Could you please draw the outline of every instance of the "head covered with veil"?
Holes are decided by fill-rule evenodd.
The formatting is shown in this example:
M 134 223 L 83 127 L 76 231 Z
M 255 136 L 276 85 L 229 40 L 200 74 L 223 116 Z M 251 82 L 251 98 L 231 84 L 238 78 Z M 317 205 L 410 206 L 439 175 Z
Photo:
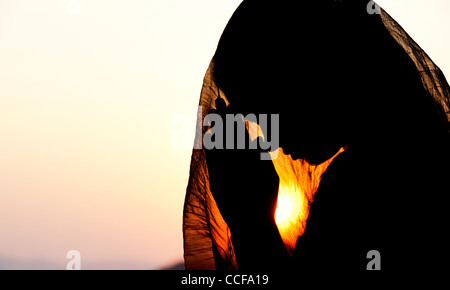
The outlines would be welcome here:
M 233 269 L 288 268 L 319 269 L 331 257 L 342 258 L 344 268 L 366 269 L 368 250 L 378 250 L 394 268 L 407 262 L 413 248 L 418 252 L 415 258 L 424 263 L 432 263 L 448 239 L 441 228 L 448 220 L 442 199 L 449 172 L 450 88 L 441 71 L 428 56 L 390 16 L 371 1 L 357 0 L 274 1 L 244 0 L 226 26 L 205 77 L 200 99 L 196 142 L 192 157 L 183 218 L 185 262 L 187 269 Z M 269 148 L 278 152 L 273 161 L 259 160 L 261 150 L 239 149 L 207 149 L 201 143 L 212 127 L 204 121 L 210 113 L 221 115 L 275 114 L 279 116 L 279 148 Z M 274 217 L 284 178 L 282 172 L 295 177 L 303 209 L 297 231 L 289 232 L 296 237 L 289 242 Z M 262 139 L 252 135 L 250 123 L 243 119 L 249 143 Z

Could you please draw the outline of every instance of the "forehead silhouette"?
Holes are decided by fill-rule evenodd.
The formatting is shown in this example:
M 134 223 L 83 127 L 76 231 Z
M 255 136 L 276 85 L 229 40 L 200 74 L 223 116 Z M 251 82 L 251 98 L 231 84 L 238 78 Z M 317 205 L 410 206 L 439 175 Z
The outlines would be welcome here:
M 350 13 L 349 9 L 344 9 L 343 4 L 335 1 L 319 1 L 305 3 L 298 1 L 282 1 L 276 5 L 270 4 L 270 1 L 244 1 L 231 18 L 220 40 L 214 59 L 214 72 L 217 83 L 222 89 L 233 106 L 243 112 L 282 112 L 290 109 L 305 110 L 303 114 L 314 113 L 314 108 L 320 106 L 322 112 L 327 113 L 327 107 L 336 110 L 340 104 L 346 103 L 341 97 L 351 98 L 349 89 L 348 91 L 348 78 L 361 78 L 361 62 L 367 47 L 367 39 L 354 24 L 367 11 L 363 9 L 357 13 Z M 336 99 L 336 95 L 341 95 L 340 101 Z

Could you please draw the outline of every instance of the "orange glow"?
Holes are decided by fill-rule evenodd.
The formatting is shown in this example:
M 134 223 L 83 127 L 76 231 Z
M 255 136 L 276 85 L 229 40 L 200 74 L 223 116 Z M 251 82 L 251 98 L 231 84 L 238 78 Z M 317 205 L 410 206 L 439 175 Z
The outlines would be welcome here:
M 312 203 L 315 193 L 318 189 L 321 177 L 336 156 L 346 150 L 342 147 L 333 157 L 319 165 L 311 165 L 304 159 L 293 160 L 291 155 L 284 155 L 282 147 L 270 153 L 275 169 L 279 177 L 279 187 L 275 220 L 282 239 L 289 253 L 292 254 L 294 250 L 299 236 L 303 235 L 306 225 L 306 221 L 308 217 L 310 204 Z M 265 137 L 260 127 L 257 123 L 246 120 L 246 127 L 252 141 L 261 136 L 264 141 Z
M 306 221 L 308 217 L 310 205 L 318 188 L 322 175 L 326 170 L 329 165 L 337 155 L 344 151 L 344 147 L 331 158 L 325 162 L 319 165 L 311 165 L 304 160 L 293 160 L 290 155 L 284 155 L 282 148 L 278 148 L 279 152 L 271 152 L 274 166 L 280 179 L 277 206 L 275 218 L 280 234 L 290 254 L 292 254 L 299 236 L 303 235 L 306 225 Z

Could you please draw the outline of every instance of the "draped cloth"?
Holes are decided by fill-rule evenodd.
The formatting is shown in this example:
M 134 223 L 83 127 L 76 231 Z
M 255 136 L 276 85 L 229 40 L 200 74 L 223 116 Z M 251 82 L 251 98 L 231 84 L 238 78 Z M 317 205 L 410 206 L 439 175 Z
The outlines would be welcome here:
M 186 270 L 239 269 L 233 245 L 232 234 L 222 215 L 210 187 L 206 149 L 202 143 L 203 139 L 209 128 L 203 125 L 205 117 L 212 111 L 216 110 L 216 100 L 220 98 L 228 105 L 232 102 L 216 82 L 214 70 L 214 57 L 204 77 L 200 98 L 197 127 L 194 148 L 202 148 L 193 150 L 191 160 L 190 173 L 185 200 L 183 218 L 184 255 Z M 432 102 L 442 123 L 450 130 L 450 88 L 441 70 L 396 21 L 384 10 L 380 8 L 379 13 L 369 13 L 365 11 L 365 17 L 377 18 L 378 25 L 368 28 L 370 34 L 370 29 L 387 30 L 398 47 L 404 50 L 414 64 L 419 75 L 424 89 L 428 92 L 428 101 Z M 322 175 L 329 163 L 317 166 L 309 165 L 305 160 L 300 160 L 302 170 L 296 170 L 292 167 L 292 174 L 296 175 L 301 185 L 303 194 L 307 197 L 309 204 L 313 201 L 314 194 L 318 187 Z M 344 10 L 367 9 L 370 5 L 369 1 L 358 1 L 344 0 L 340 1 L 324 0 L 315 0 L 325 2 L 332 2 L 337 7 Z M 242 10 L 254 6 L 258 6 L 257 1 L 245 0 L 240 6 L 235 14 Z M 277 1 L 270 5 L 288 5 L 290 1 Z M 306 12 L 298 11 L 298 18 L 305 17 Z M 377 60 L 368 55 L 368 63 Z M 301 226 L 308 229 L 305 223 L 306 217 Z M 267 1 L 259 1 L 260 5 L 265 5 Z M 309 29 L 314 30 L 314 22 Z M 227 26 L 225 32 L 232 29 Z M 298 232 L 301 236 L 304 228 Z M 387 50 L 396 48 L 386 47 Z M 333 50 L 333 46 L 327 49 Z

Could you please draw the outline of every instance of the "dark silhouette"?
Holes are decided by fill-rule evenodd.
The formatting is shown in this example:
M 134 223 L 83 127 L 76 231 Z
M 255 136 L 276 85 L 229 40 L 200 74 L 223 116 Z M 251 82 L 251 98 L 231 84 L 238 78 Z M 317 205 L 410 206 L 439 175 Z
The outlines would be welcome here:
M 240 270 L 271 269 L 286 267 L 289 258 L 276 225 L 274 217 L 278 193 L 279 178 L 271 161 L 262 161 L 260 157 L 260 150 L 249 150 L 251 141 L 246 131 L 247 149 L 234 149 L 222 150 L 218 149 L 206 150 L 208 164 L 210 187 L 220 210 L 231 231 L 234 249 L 238 265 Z M 225 121 L 225 114 L 233 114 L 232 105 L 225 109 L 223 100 L 219 98 L 215 102 L 218 109 L 210 111 L 222 116 Z M 216 267 L 219 262 L 216 258 Z M 252 142 L 258 142 L 257 138 Z
M 311 207 L 305 234 L 299 239 L 292 260 L 287 255 L 274 221 L 278 183 L 277 175 L 271 162 L 259 160 L 259 152 L 255 150 L 206 150 L 211 190 L 223 217 L 229 227 L 239 269 L 278 268 L 294 267 L 304 270 L 366 270 L 368 251 L 377 249 L 382 255 L 382 270 L 429 269 L 440 267 L 439 261 L 448 259 L 448 206 L 444 201 L 448 193 L 450 135 L 445 106 L 437 101 L 423 81 L 427 73 L 434 75 L 445 101 L 449 98 L 448 83 L 430 60 L 428 71 L 420 71 L 411 57 L 392 35 L 379 15 L 367 14 L 367 1 L 256 1 L 248 0 L 243 2 L 231 19 L 222 36 L 212 63 L 214 80 L 230 104 L 227 108 L 218 96 L 216 113 L 265 113 L 280 114 L 280 147 L 294 158 L 303 158 L 312 164 L 319 164 L 329 159 L 343 146 L 349 148 L 334 160 L 324 175 Z M 411 53 L 428 57 L 411 42 Z M 221 260 L 216 251 L 216 266 L 220 269 Z

